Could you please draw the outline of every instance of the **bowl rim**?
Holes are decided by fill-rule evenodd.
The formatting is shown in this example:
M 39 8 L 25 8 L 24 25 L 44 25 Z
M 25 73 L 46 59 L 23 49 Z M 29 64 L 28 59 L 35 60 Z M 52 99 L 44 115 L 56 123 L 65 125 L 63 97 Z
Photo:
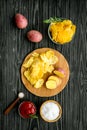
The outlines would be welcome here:
M 60 104 L 58 104 L 60 103 L 54 100 L 46 100 L 48 101 L 44 101 L 41 106 L 40 109 L 40 115 L 44 121 L 49 122 L 49 123 L 58 121 L 61 117 L 62 113 L 62 108 Z M 50 102 L 51 102 L 57 105 L 59 109 L 59 114 L 57 118 L 53 120 L 50 120 L 46 119 L 42 113 L 42 109 L 43 105 L 44 105 L 49 102 Z

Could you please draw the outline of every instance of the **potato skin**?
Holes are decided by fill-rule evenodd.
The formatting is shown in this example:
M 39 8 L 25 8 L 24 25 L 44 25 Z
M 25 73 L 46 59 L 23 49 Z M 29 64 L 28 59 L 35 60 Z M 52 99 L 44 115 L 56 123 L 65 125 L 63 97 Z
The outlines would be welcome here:
M 59 68 L 55 70 L 52 72 L 59 77 L 62 78 L 66 77 L 65 76 L 65 71 L 61 68 Z
M 41 41 L 42 39 L 42 35 L 39 31 L 35 30 L 32 30 L 28 32 L 27 35 L 28 40 L 32 41 L 30 42 L 35 42 L 36 43 Z
M 48 80 L 46 82 L 46 87 L 49 89 L 54 89 L 59 86 L 62 82 L 62 80 L 56 76 L 54 75 L 50 75 L 52 76 L 49 76 Z
M 15 21 L 16 25 L 19 29 L 23 29 L 27 27 L 28 23 L 28 21 L 26 17 L 19 13 L 18 12 L 15 16 Z

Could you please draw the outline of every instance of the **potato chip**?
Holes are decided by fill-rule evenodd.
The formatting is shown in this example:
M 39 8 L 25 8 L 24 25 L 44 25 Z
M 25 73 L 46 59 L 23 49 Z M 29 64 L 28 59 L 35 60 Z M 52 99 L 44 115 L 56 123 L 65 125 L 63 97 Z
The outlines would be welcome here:
M 42 53 L 41 55 L 40 53 L 40 56 L 43 62 L 45 63 L 49 63 L 49 61 L 45 54 L 46 53 Z
M 53 65 L 57 63 L 58 61 L 58 59 L 55 55 L 51 57 L 49 61 L 50 64 Z
M 31 54 L 33 55 L 31 56 L 35 57 L 39 57 L 39 54 L 35 52 Z
M 43 79 L 39 79 L 34 86 L 35 88 L 39 88 L 42 87 L 42 86 L 44 82 L 44 80 Z
M 48 50 L 45 54 L 48 59 L 50 59 L 53 55 L 54 57 L 54 52 L 49 50 L 49 52 Z
M 55 56 L 53 51 L 47 51 L 47 52 L 40 54 L 40 56 L 43 61 L 44 62 L 50 64 L 48 65 L 55 64 L 57 61 L 58 63 L 58 58 Z
M 47 72 L 52 73 L 52 72 L 54 69 L 55 68 L 51 65 L 49 65 Z
M 29 68 L 32 64 L 34 60 L 34 57 L 30 57 L 23 65 L 25 68 Z
M 24 75 L 29 82 L 33 85 L 37 82 L 37 80 L 30 77 L 30 73 L 29 70 L 26 70 L 24 73 Z

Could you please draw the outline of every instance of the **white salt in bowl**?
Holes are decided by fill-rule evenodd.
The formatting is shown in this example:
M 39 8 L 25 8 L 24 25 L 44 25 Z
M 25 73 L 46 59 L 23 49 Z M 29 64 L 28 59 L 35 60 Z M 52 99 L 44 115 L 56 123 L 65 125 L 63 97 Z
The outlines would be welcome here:
M 53 100 L 49 100 L 45 101 L 41 106 L 40 109 L 40 115 L 43 120 L 47 122 L 55 122 L 59 120 L 62 114 L 62 110 L 61 106 L 57 101 Z

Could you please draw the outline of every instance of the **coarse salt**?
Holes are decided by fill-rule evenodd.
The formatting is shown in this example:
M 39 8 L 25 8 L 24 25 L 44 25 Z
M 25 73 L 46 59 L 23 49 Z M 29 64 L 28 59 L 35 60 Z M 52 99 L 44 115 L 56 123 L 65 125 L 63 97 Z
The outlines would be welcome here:
M 24 97 L 24 93 L 22 92 L 21 91 L 18 95 L 19 98 L 23 98 Z
M 45 119 L 50 120 L 55 120 L 59 115 L 59 110 L 60 112 L 58 105 L 56 103 L 50 102 L 48 102 L 42 106 L 42 111 L 41 109 L 42 115 L 43 115 Z

